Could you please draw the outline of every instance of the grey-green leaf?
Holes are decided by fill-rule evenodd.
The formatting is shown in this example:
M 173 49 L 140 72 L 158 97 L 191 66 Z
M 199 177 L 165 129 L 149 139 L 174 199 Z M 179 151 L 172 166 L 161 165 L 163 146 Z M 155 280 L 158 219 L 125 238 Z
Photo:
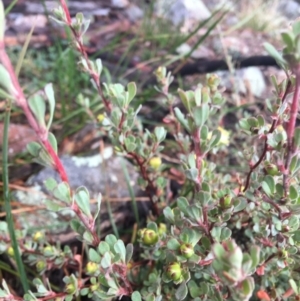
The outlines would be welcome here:
M 138 291 L 134 291 L 131 296 L 131 300 L 134 301 L 142 301 L 141 295 Z
M 200 107 L 196 107 L 194 110 L 193 115 L 196 126 L 199 128 L 203 126 L 207 120 L 209 115 L 209 106 L 207 103 L 203 103 Z
M 84 187 L 82 186 L 77 189 L 74 197 L 77 204 L 81 210 L 85 215 L 89 217 L 91 216 L 90 207 L 90 199 L 88 190 Z
M 186 283 L 187 282 L 182 282 L 179 286 L 177 290 L 176 291 L 175 295 L 176 299 L 180 301 L 185 299 L 188 293 L 188 289 Z

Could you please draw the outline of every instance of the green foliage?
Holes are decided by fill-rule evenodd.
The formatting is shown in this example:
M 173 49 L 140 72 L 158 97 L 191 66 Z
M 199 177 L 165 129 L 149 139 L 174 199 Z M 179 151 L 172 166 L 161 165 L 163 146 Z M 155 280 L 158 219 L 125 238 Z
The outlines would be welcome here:
M 130 157 L 140 171 L 139 185 L 148 192 L 152 207 L 151 220 L 145 228 L 139 230 L 136 244 L 126 244 L 111 233 L 101 241 L 97 233 L 96 222 L 100 210 L 101 194 L 97 200 L 97 209 L 95 213 L 91 212 L 89 191 L 82 186 L 72 192 L 65 177 L 59 184 L 52 178 L 44 183 L 52 196 L 46 202 L 48 209 L 56 211 L 70 210 L 75 214 L 70 225 L 86 246 L 86 260 L 75 254 L 68 246 L 50 245 L 43 232 L 29 233 L 22 231 L 18 234 L 20 252 L 26 261 L 41 277 L 34 280 L 35 291 L 25 291 L 24 300 L 45 300 L 60 298 L 70 301 L 81 296 L 102 300 L 128 296 L 134 301 L 185 300 L 249 300 L 256 290 L 258 298 L 282 300 L 289 294 L 299 298 L 299 272 L 298 255 L 300 243 L 299 149 L 300 131 L 292 122 L 294 116 L 289 103 L 285 98 L 291 86 L 297 91 L 300 85 L 299 22 L 294 24 L 291 32 L 282 35 L 284 50 L 282 55 L 270 45 L 266 45 L 267 50 L 288 70 L 292 70 L 292 76 L 280 83 L 272 77 L 275 97 L 267 102 L 268 116 L 247 116 L 239 121 L 238 135 L 247 134 L 263 144 L 263 152 L 258 152 L 253 146 L 244 152 L 244 159 L 249 165 L 249 171 L 241 175 L 220 172 L 217 159 L 213 162 L 211 155 L 219 154 L 228 148 L 231 133 L 210 121 L 218 118 L 226 101 L 219 88 L 220 81 L 216 75 L 207 75 L 206 83 L 197 85 L 194 90 L 177 89 L 182 106 L 175 106 L 175 96 L 168 90 L 173 78 L 163 66 L 155 72 L 159 86 L 155 88 L 165 99 L 170 108 L 170 112 L 166 119 L 170 127 L 156 126 L 153 131 L 146 130 L 137 116 L 141 107 L 135 108 L 132 104 L 137 92 L 136 84 L 131 82 L 126 85 L 109 83 L 100 84 L 102 60 L 88 60 L 82 46 L 82 36 L 88 28 L 89 22 L 79 13 L 73 22 L 66 7 L 60 7 L 54 11 L 55 20 L 60 24 L 70 26 L 74 35 L 74 44 L 80 53 L 79 65 L 82 71 L 90 76 L 103 103 L 103 110 L 97 118 L 93 116 L 120 154 Z M 31 143 L 28 147 L 29 151 L 40 163 L 54 167 L 64 176 L 63 169 L 57 156 L 57 143 L 54 135 L 49 132 L 54 115 L 55 99 L 52 86 L 48 85 L 45 89 L 47 100 L 39 95 L 32 95 L 22 108 L 31 112 L 32 124 L 42 143 Z M 167 183 L 164 172 L 168 167 L 162 159 L 168 131 L 173 134 L 180 163 L 178 167 L 185 177 L 186 192 L 184 188 L 174 204 L 168 204 Z M 46 279 L 47 271 L 66 267 L 70 264 L 81 266 L 63 278 L 64 291 L 54 292 Z M 0 64 L 2 95 L 10 94 L 15 102 L 19 103 L 17 88 L 11 79 L 13 75 Z M 13 260 L 16 256 L 8 234 L 8 224 L 0 222 L 0 253 L 6 253 Z M 0 298 L 15 298 L 4 280 L 0 292 Z M 235 231 L 244 232 L 243 237 L 246 243 L 242 243 Z M 89 109 L 90 101 L 82 96 L 83 104 Z M 243 178 L 243 186 L 236 181 Z M 267 119 L 271 119 L 273 124 L 268 124 Z M 80 275 L 83 269 L 85 276 Z

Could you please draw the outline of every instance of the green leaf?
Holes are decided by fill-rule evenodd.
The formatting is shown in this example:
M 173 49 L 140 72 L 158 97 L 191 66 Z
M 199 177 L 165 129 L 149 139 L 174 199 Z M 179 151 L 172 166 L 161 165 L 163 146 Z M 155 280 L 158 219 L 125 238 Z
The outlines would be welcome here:
M 244 197 L 237 197 L 239 198 L 235 198 L 233 202 L 234 206 L 234 212 L 238 212 L 244 210 L 247 206 L 248 202 L 247 201 Z
M 70 189 L 68 183 L 64 182 L 58 184 L 55 189 L 52 190 L 53 196 L 62 201 L 66 203 L 71 203 L 71 198 Z
M 3 99 L 11 99 L 9 100 L 14 101 L 14 97 L 9 94 L 7 94 L 9 93 L 0 88 L 0 97 Z M 0 84 L 1 86 L 1 82 Z
M 264 116 L 259 115 L 257 118 L 258 124 L 260 127 L 264 126 L 265 122 L 264 118 L 262 117 Z
M 103 269 L 104 268 L 105 269 L 110 267 L 111 265 L 111 256 L 109 252 L 106 252 L 103 256 L 101 261 L 101 265 Z
M 184 228 L 180 236 L 180 240 L 181 238 L 185 243 L 189 243 L 190 244 L 194 247 L 197 244 L 201 237 L 202 236 L 200 231 L 196 231 L 190 228 Z M 186 237 L 185 239 L 183 238 Z
M 8 229 L 8 227 L 7 222 L 1 221 L 0 222 L 0 231 L 5 232 L 6 233 Z
M 254 281 L 252 277 L 249 277 L 244 280 L 243 280 L 241 284 L 242 288 L 242 292 L 244 296 L 250 297 L 251 296 L 254 289 Z
M 79 221 L 80 220 L 73 219 L 72 221 L 71 219 L 70 225 L 72 229 L 75 232 L 81 234 L 82 236 L 85 231 L 85 228 L 83 226 Z
M 186 92 L 181 89 L 178 89 L 178 93 L 181 100 L 184 106 L 189 113 L 191 113 L 191 105 Z M 176 112 L 175 113 L 176 115 Z
M 279 64 L 282 66 L 286 65 L 287 62 L 286 62 L 281 54 L 276 50 L 274 46 L 268 43 L 264 43 L 264 46 L 266 50 L 278 63 Z
M 248 123 L 247 119 L 245 118 L 241 119 L 239 122 L 239 126 L 243 129 L 248 131 L 250 129 L 250 125 Z
M 80 187 L 76 190 L 74 198 L 75 198 L 75 201 L 81 210 L 86 216 L 91 217 L 90 206 L 90 198 L 88 190 L 84 186 Z
M 105 292 L 97 290 L 97 291 L 94 292 L 95 296 L 99 298 L 101 300 L 110 300 L 114 297 L 116 296 L 112 295 L 111 295 Z
M 219 143 L 221 139 L 221 131 L 220 131 L 216 129 L 216 131 L 215 129 L 212 133 L 212 136 L 209 142 L 210 149 L 211 148 L 212 148 L 219 144 Z
M 297 199 L 299 195 L 297 189 L 293 186 L 291 185 L 289 188 L 289 197 L 291 200 L 295 200 Z
M 182 282 L 179 286 L 175 293 L 176 300 L 184 300 L 186 297 L 188 293 L 188 289 L 186 283 L 187 282 Z
M 142 301 L 142 299 L 141 295 L 138 291 L 134 291 L 131 296 L 131 300 L 134 301 Z
M 90 233 L 92 232 L 86 231 L 83 233 L 83 237 L 86 243 L 87 242 L 88 244 L 92 244 L 94 240 L 93 235 Z
M 209 192 L 203 191 L 199 191 L 201 192 L 197 193 L 197 198 L 198 196 L 199 200 L 203 206 L 208 204 L 211 198 L 211 196 Z
M 28 101 L 29 106 L 31 110 L 36 118 L 38 123 L 41 127 L 46 128 L 45 121 L 45 116 L 46 108 L 45 101 L 42 96 L 38 94 L 35 94 L 29 98 Z
M 174 221 L 174 215 L 172 209 L 169 207 L 165 207 L 163 211 L 163 213 L 165 217 L 169 222 L 174 223 L 175 219 Z
M 27 144 L 27 149 L 30 154 L 35 157 L 38 157 L 40 152 L 42 148 L 42 147 L 39 143 L 35 142 L 31 142 Z
M 117 237 L 116 239 L 115 235 L 110 234 L 105 237 L 105 241 L 107 242 L 110 247 L 110 250 L 114 250 L 114 245 L 117 241 Z
M 44 184 L 47 190 L 50 191 L 54 190 L 57 186 L 58 185 L 55 179 L 51 178 L 48 178 L 48 179 L 44 181 Z
M 98 246 L 98 250 L 101 255 L 104 255 L 105 253 L 110 251 L 110 247 L 108 243 L 104 241 L 101 241 Z
M 1 63 L 0 65 L 0 86 L 1 86 L 14 97 L 15 97 L 16 94 L 17 96 L 17 92 L 11 80 L 10 76 L 8 72 Z
M 103 69 L 102 62 L 102 60 L 98 58 L 95 62 L 96 62 L 97 72 L 98 76 L 100 77 Z
M 52 147 L 55 153 L 57 154 L 57 149 L 58 151 L 57 147 L 57 143 L 56 138 L 50 131 L 48 134 L 48 140 Z
M 194 280 L 192 280 L 188 282 L 188 284 L 189 292 L 192 298 L 196 298 L 197 296 L 201 295 L 201 290 L 198 286 Z
M 101 207 L 102 197 L 101 193 L 99 193 L 97 197 L 97 210 L 94 216 L 94 222 L 95 222 L 100 212 Z
M 64 207 L 56 203 L 55 202 L 55 201 L 47 199 L 44 201 L 46 206 L 47 210 L 57 212 L 63 209 L 64 209 Z
M 249 117 L 247 120 L 248 125 L 251 127 L 257 127 L 259 124 L 257 118 L 253 117 Z
M 220 239 L 222 241 L 229 239 L 231 236 L 232 232 L 229 228 L 225 227 L 223 228 L 222 229 Z
M 195 155 L 194 153 L 190 153 L 187 158 L 188 164 L 190 168 L 196 168 L 196 162 Z
M 220 243 L 217 243 L 212 246 L 212 250 L 215 255 L 217 259 L 222 259 L 224 256 L 226 252 L 224 248 Z
M 116 292 L 119 288 L 118 289 L 118 284 L 117 284 L 115 279 L 113 278 L 108 278 L 107 281 L 108 286 L 114 290 L 116 290 Z
M 208 127 L 205 125 L 201 127 L 201 131 L 200 136 L 202 140 L 206 141 L 208 136 Z
M 167 242 L 167 248 L 170 250 L 176 251 L 177 250 L 180 248 L 180 243 L 176 240 L 178 239 L 172 238 Z
M 189 204 L 186 198 L 184 197 L 179 197 L 177 200 L 177 205 L 181 212 L 184 212 L 182 213 L 187 214 L 187 209 L 189 206 Z
M 135 82 L 130 82 L 129 84 L 128 82 L 127 88 L 129 95 L 128 94 L 129 99 L 128 97 L 128 101 L 127 105 L 129 105 L 129 104 L 133 99 L 136 95 L 137 89 Z
M 195 123 L 198 128 L 200 128 L 204 125 L 207 120 L 209 116 L 209 106 L 206 102 L 199 107 L 196 107 L 193 112 L 193 115 Z
M 165 128 L 163 127 L 155 127 L 154 132 L 157 142 L 159 143 L 165 140 L 167 132 Z
M 126 263 L 126 249 L 123 241 L 119 239 L 118 239 L 115 245 L 114 244 L 114 249 L 116 253 L 120 255 L 122 263 Z
M 97 263 L 100 263 L 101 259 L 100 255 L 93 249 L 91 247 L 89 250 L 89 260 Z
M 294 22 L 292 26 L 294 35 L 297 36 L 300 34 L 300 23 L 298 19 L 296 22 Z
M 198 169 L 196 168 L 191 168 L 184 171 L 186 177 L 190 180 L 195 182 L 197 180 L 198 176 Z
M 184 128 L 186 130 L 189 132 L 191 132 L 191 130 L 187 120 L 186 120 L 184 115 L 183 114 L 180 110 L 179 108 L 175 107 L 174 109 L 175 115 L 177 119 Z
M 158 232 L 158 228 L 156 223 L 154 222 L 150 222 L 148 223 L 147 224 L 147 229 L 150 229 L 157 233 Z
M 129 243 L 128 245 L 127 243 L 126 250 L 126 258 L 125 262 L 127 265 L 130 261 L 132 257 L 134 249 L 133 244 Z
M 296 283 L 293 279 L 289 279 L 289 283 L 291 287 L 296 295 L 299 295 L 299 291 L 300 292 L 298 287 Z
M 259 264 L 260 260 L 260 248 L 257 246 L 252 246 L 250 249 L 250 254 L 252 261 L 252 268 L 254 268 Z
M 266 177 L 265 175 L 263 182 L 262 181 L 261 185 L 264 191 L 269 197 L 273 195 L 275 192 L 275 181 L 273 177 L 269 175 L 267 175 Z
M 83 296 L 84 296 L 88 295 L 89 291 L 89 288 L 84 288 L 80 290 L 80 295 Z
M 54 94 L 53 85 L 51 84 L 47 84 L 45 87 L 45 93 L 47 97 L 49 104 L 49 109 L 50 113 L 49 118 L 47 125 L 47 129 L 49 130 L 51 126 L 54 114 L 55 106 L 55 98 Z
M 288 52 L 291 52 L 293 50 L 294 46 L 294 40 L 295 38 L 293 34 L 288 32 L 283 32 L 285 33 L 281 33 L 281 36 L 283 41 L 286 45 Z
M 300 148 L 300 129 L 298 126 L 295 130 L 294 136 L 293 140 L 294 138 L 294 143 L 297 148 Z

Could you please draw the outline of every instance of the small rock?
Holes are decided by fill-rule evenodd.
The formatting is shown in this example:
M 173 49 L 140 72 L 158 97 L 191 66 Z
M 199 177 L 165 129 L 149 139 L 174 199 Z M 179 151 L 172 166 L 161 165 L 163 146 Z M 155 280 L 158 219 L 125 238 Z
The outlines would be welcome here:
M 94 156 L 84 158 L 80 157 L 62 156 L 61 160 L 64 166 L 69 179 L 70 188 L 74 191 L 81 186 L 85 186 L 88 190 L 90 194 L 91 202 L 97 198 L 100 192 L 103 196 L 111 198 L 110 205 L 113 218 L 118 226 L 134 221 L 134 217 L 132 207 L 132 202 L 128 188 L 128 184 L 123 171 L 123 166 L 127 171 L 133 192 L 135 196 L 140 196 L 144 194 L 137 185 L 137 179 L 139 175 L 135 170 L 132 164 L 122 157 L 113 155 L 113 149 L 110 147 L 105 149 L 103 155 L 98 154 Z M 67 209 L 56 212 L 40 209 L 37 213 L 35 209 L 30 212 L 26 212 L 17 215 L 17 220 L 19 224 L 28 229 L 29 233 L 33 228 L 44 229 L 50 228 L 48 233 L 52 235 L 59 235 L 65 231 L 70 234 L 69 222 L 70 218 L 74 218 L 74 214 L 71 210 Z M 31 177 L 26 184 L 30 186 L 27 191 L 19 191 L 15 192 L 15 198 L 20 202 L 29 206 L 45 206 L 45 199 L 51 199 L 51 192 L 46 191 L 44 181 L 50 178 L 54 178 L 60 184 L 60 179 L 56 171 L 50 168 L 45 168 L 39 173 Z M 103 199 L 99 216 L 100 222 L 101 234 L 111 228 L 108 216 L 109 212 L 106 202 Z M 139 214 L 144 215 L 149 211 L 149 202 L 137 202 Z M 96 202 L 90 204 L 92 214 L 95 214 L 97 207 Z
M 172 21 L 174 25 L 184 24 L 185 29 L 189 30 L 193 22 L 201 21 L 206 19 L 212 16 L 210 12 L 202 1 L 198 0 L 158 0 L 156 6 L 157 14 L 161 16 L 166 17 Z
M 29 30 L 34 26 L 36 28 L 42 28 L 46 27 L 48 20 L 46 16 L 41 14 L 37 14 L 39 15 L 27 15 L 29 16 L 24 15 L 20 15 L 14 20 L 13 25 L 14 26 L 17 28 L 18 32 L 25 32 Z
M 205 58 L 209 58 L 214 57 L 214 52 L 207 47 L 201 45 L 193 51 L 191 55 L 191 57 L 196 59 Z M 182 43 L 176 50 L 176 52 L 182 55 L 184 55 L 188 54 L 191 50 L 193 48 L 186 43 Z
M 221 71 L 217 72 L 221 79 L 221 85 L 226 87 L 226 88 L 231 90 L 238 89 L 237 93 L 238 92 L 245 93 L 249 92 L 256 97 L 261 97 L 266 88 L 266 85 L 264 77 L 260 69 L 256 67 L 251 67 L 247 68 L 236 70 L 233 80 L 231 80 L 231 74 L 227 71 Z M 231 83 L 234 82 L 235 86 Z
M 281 0 L 278 6 L 278 12 L 279 12 L 284 15 L 289 19 L 294 19 L 300 16 L 300 4 L 292 0 Z
M 112 7 L 117 8 L 124 8 L 128 6 L 129 5 L 129 1 L 127 0 L 111 0 L 111 3 Z
M 16 155 L 26 151 L 27 144 L 33 141 L 37 141 L 38 139 L 36 133 L 28 126 L 20 124 L 15 124 L 11 123 L 9 127 L 8 136 L 9 152 L 9 156 L 11 157 L 16 156 Z M 3 135 L 3 131 L 4 127 L 3 123 L 0 123 L 0 149 L 2 149 Z
M 80 186 L 85 186 L 89 191 L 92 198 L 96 198 L 99 193 L 107 194 L 111 197 L 119 198 L 128 197 L 129 195 L 125 178 L 122 169 L 123 164 L 128 170 L 131 182 L 130 184 L 133 188 L 136 187 L 136 183 L 138 175 L 133 168 L 133 167 L 124 157 L 114 156 L 112 147 L 107 147 L 102 155 L 98 154 L 94 156 L 88 157 L 62 156 L 61 161 L 64 166 L 69 179 L 69 182 L 72 189 L 76 189 Z M 61 181 L 56 171 L 51 168 L 45 168 L 39 173 L 30 178 L 27 184 L 31 186 L 43 186 L 44 181 L 49 178 L 53 178 L 59 182 Z
M 125 12 L 130 21 L 134 22 L 144 17 L 144 12 L 137 6 L 133 4 L 131 4 L 126 10 Z

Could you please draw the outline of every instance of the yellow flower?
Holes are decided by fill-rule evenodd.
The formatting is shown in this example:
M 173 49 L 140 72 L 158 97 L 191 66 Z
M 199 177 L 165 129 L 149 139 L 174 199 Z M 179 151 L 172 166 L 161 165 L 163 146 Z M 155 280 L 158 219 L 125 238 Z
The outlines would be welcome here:
M 149 161 L 149 165 L 154 169 L 156 170 L 161 166 L 162 162 L 161 158 L 159 157 L 152 157 Z
M 98 122 L 101 123 L 102 123 L 105 118 L 105 114 L 99 114 L 97 117 Z
M 44 239 L 44 233 L 40 231 L 39 231 L 35 233 L 34 232 L 33 239 L 35 242 L 38 242 Z
M 7 253 L 10 257 L 14 257 L 14 251 L 13 247 L 10 246 L 7 250 Z
M 277 128 L 278 132 L 281 133 L 285 130 L 284 129 L 282 125 L 279 125 Z
M 218 145 L 222 144 L 228 146 L 230 142 L 230 132 L 224 129 L 223 127 L 219 126 L 218 129 L 221 133 L 221 137 L 219 142 Z M 207 138 L 209 141 L 212 137 L 212 132 L 209 132 Z

